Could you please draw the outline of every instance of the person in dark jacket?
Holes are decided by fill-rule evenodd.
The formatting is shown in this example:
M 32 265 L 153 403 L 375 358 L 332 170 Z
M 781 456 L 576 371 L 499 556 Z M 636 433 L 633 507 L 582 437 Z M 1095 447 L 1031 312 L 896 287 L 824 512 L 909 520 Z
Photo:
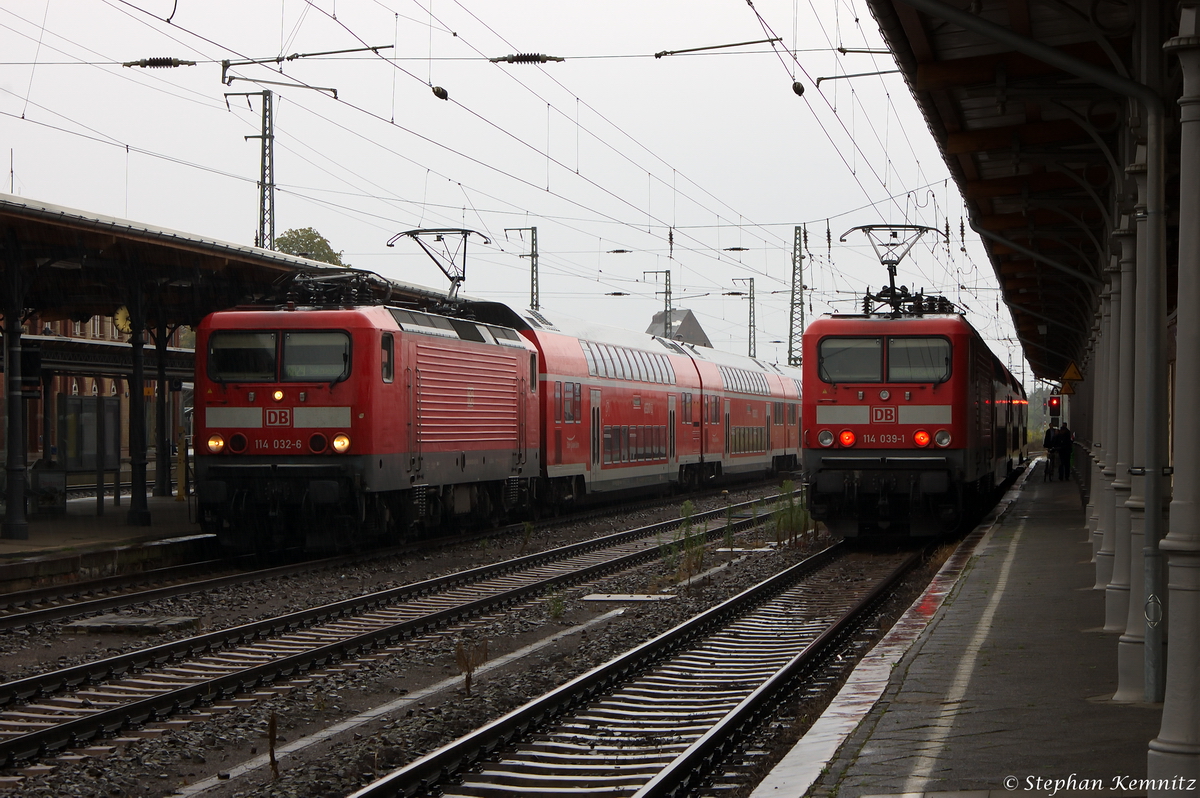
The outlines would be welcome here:
M 1059 478 L 1065 480 L 1069 478 L 1074 436 L 1065 421 L 1059 429 L 1055 439 L 1055 448 L 1059 459 L 1058 468 Z
M 1055 444 L 1057 433 L 1057 428 L 1053 421 L 1046 431 L 1043 441 L 1043 448 L 1045 449 L 1047 456 L 1046 466 L 1043 475 L 1043 481 L 1053 481 L 1057 463 L 1055 448 Z

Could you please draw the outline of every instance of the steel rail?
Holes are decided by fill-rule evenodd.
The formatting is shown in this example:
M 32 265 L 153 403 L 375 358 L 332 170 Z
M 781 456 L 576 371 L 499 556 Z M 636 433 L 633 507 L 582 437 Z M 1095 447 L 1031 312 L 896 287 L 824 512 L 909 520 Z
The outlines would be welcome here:
M 9 766 L 16 761 L 79 744 L 101 734 L 111 734 L 128 725 L 145 722 L 220 696 L 235 693 L 364 651 L 388 645 L 454 619 L 472 616 L 526 599 L 559 585 L 585 580 L 658 556 L 659 546 L 654 544 L 605 562 L 550 577 L 473 601 L 344 639 L 201 682 L 178 687 L 147 698 L 0 741 L 0 765 Z M 580 555 L 645 539 L 681 524 L 685 519 L 674 519 L 491 565 L 460 572 L 295 613 L 178 641 L 0 685 L 0 706 L 90 683 L 95 683 L 149 667 L 173 664 L 185 659 L 276 636 L 319 623 L 334 621 L 407 599 L 415 598 Z M 758 503 L 748 502 L 695 515 L 693 521 L 720 516 Z M 744 517 L 730 525 L 735 529 L 752 525 L 756 519 Z M 719 526 L 705 533 L 710 540 L 722 535 L 726 528 Z
M 388 798 L 411 795 L 431 789 L 451 775 L 469 767 L 491 753 L 543 724 L 642 672 L 711 630 L 720 628 L 797 580 L 829 564 L 844 553 L 845 545 L 838 543 L 655 638 L 551 691 L 537 699 L 353 793 L 349 798 Z
M 848 635 L 864 616 L 868 614 L 921 559 L 924 552 L 918 551 L 911 555 L 848 612 L 831 625 L 782 668 L 750 694 L 734 709 L 634 794 L 633 798 L 667 798 L 687 794 L 695 788 L 729 752 L 734 745 L 773 712 L 782 696 L 790 692 L 805 670 L 837 647 L 839 640 Z

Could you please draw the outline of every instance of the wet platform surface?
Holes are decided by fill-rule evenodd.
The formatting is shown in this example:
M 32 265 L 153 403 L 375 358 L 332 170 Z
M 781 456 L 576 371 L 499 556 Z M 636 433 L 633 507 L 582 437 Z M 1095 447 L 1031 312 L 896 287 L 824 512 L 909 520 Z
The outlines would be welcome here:
M 0 592 L 19 591 L 63 581 L 73 581 L 173 565 L 209 556 L 213 543 L 212 536 L 203 534 L 199 525 L 192 520 L 188 502 L 169 497 L 147 497 L 151 525 L 132 525 L 128 522 L 129 498 L 127 494 L 116 507 L 111 496 L 106 498 L 103 515 L 96 515 L 96 498 L 68 500 L 66 513 L 30 516 L 28 524 L 28 538 L 23 540 L 0 538 Z
M 823 798 L 859 798 L 863 796 L 949 796 L 968 798 L 1005 795 L 1146 795 L 1134 780 L 1146 777 L 1147 744 L 1158 734 L 1162 705 L 1112 702 L 1117 685 L 1117 634 L 1104 633 L 1104 593 L 1093 589 L 1095 573 L 1079 490 L 1073 482 L 1042 482 L 1041 463 L 1023 480 L 1018 481 L 993 519 L 975 532 L 944 568 L 941 577 L 855 671 L 835 703 L 753 794 L 753 798 L 811 795 Z

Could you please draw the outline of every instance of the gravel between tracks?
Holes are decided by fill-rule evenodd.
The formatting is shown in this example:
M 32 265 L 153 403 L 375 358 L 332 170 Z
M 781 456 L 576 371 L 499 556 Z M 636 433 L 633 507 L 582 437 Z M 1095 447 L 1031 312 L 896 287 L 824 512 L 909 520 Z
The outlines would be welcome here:
M 491 659 L 612 609 L 612 605 L 583 602 L 579 597 L 591 592 L 646 593 L 671 581 L 662 566 L 650 566 L 485 619 L 464 631 L 449 630 L 405 643 L 392 657 L 351 670 L 333 672 L 291 692 L 125 745 L 109 756 L 58 765 L 52 772 L 28 777 L 17 789 L 0 795 L 45 796 L 167 796 L 181 786 L 215 775 L 268 750 L 266 732 L 271 714 L 276 714 L 279 746 L 458 673 L 453 648 L 464 636 L 487 641 Z M 791 550 L 746 558 L 705 582 L 680 590 L 676 600 L 633 605 L 592 633 L 572 636 L 533 655 L 533 660 L 479 677 L 469 697 L 460 685 L 414 707 L 403 716 L 377 722 L 284 760 L 277 781 L 268 771 L 225 783 L 215 796 L 339 796 L 542 693 L 741 590 L 802 556 L 798 550 Z M 139 614 L 199 615 L 209 629 L 232 625 L 514 556 L 523 543 L 517 538 L 436 551 L 418 559 L 398 560 L 173 599 L 136 609 Z M 122 635 L 64 635 L 56 624 L 41 630 L 7 634 L 0 638 L 0 671 L 13 678 L 96 658 L 99 651 L 123 651 L 167 639 L 130 640 Z M 527 549 L 542 549 L 677 515 L 678 505 L 647 511 L 535 533 Z M 724 505 L 721 498 L 697 501 L 700 509 Z M 733 502 L 749 498 L 748 491 L 730 492 Z

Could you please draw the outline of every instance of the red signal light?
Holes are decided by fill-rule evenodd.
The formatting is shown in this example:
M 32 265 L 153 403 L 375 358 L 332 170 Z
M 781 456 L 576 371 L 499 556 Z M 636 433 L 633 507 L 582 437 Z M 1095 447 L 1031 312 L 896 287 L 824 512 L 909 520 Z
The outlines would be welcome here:
M 842 446 L 846 447 L 850 447 L 854 445 L 856 441 L 856 437 L 853 431 L 849 430 L 843 430 L 839 436 L 839 441 Z
M 1057 408 L 1060 404 L 1061 399 L 1057 396 L 1051 396 L 1049 399 L 1049 405 L 1053 408 Z

